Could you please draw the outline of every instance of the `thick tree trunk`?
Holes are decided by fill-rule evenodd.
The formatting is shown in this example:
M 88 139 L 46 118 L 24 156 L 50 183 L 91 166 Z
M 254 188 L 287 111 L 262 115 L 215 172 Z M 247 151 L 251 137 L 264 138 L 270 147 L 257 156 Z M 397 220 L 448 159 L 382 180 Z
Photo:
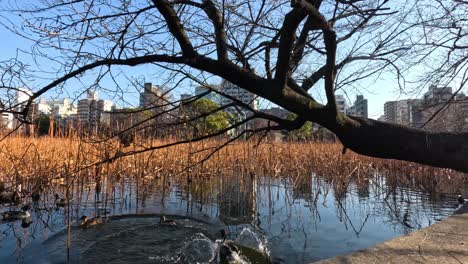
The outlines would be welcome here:
M 450 168 L 468 173 L 468 133 L 441 133 L 431 132 L 399 125 L 367 119 L 354 117 L 345 117 L 344 121 L 334 127 L 329 128 L 339 137 L 344 146 L 360 154 L 374 157 L 410 161 L 437 167 Z
M 364 118 L 352 117 L 333 111 L 326 106 L 321 106 L 314 101 L 293 91 L 290 87 L 285 87 L 280 94 L 267 94 L 270 100 L 297 114 L 304 119 L 320 124 L 336 134 L 344 146 L 360 154 L 378 158 L 403 160 L 437 167 L 454 169 L 468 174 L 468 133 L 437 133 L 395 124 Z

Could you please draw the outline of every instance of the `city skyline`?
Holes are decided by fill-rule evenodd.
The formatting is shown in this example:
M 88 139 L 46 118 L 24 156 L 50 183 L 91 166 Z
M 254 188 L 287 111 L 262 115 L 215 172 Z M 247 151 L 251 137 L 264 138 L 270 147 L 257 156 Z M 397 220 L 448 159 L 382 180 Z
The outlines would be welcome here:
M 71 107 L 76 108 L 80 100 L 85 99 L 89 97 L 89 92 L 99 94 L 98 90 L 89 90 L 80 97 L 76 98 L 51 96 L 45 96 L 37 98 L 35 101 L 39 106 L 39 111 L 46 113 L 52 110 L 42 111 L 41 104 L 53 105 L 61 102 L 61 104 L 69 104 Z M 126 106 L 120 105 L 109 99 L 101 99 L 103 100 L 112 102 L 112 106 L 118 108 L 137 108 L 142 107 L 142 91 L 145 91 L 145 85 L 152 83 L 145 82 L 141 87 L 137 87 L 135 92 L 131 92 L 131 94 L 136 93 L 139 95 L 135 96 L 138 100 L 134 99 L 132 104 Z M 353 102 L 351 98 L 342 94 L 336 94 L 337 101 L 339 105 L 339 110 L 344 113 L 351 114 L 353 112 L 346 111 L 354 105 L 355 101 Z M 198 95 L 208 90 L 208 88 L 201 86 L 191 86 L 191 92 L 180 93 L 177 89 L 173 96 L 181 98 L 191 96 Z M 381 115 L 373 114 L 368 109 L 368 117 L 375 119 L 385 116 L 385 104 L 389 102 L 394 102 L 401 101 L 412 100 L 415 98 L 407 98 L 398 100 L 386 101 L 380 106 L 381 110 Z M 209 99 L 216 103 L 220 104 L 220 102 L 227 103 L 229 99 L 225 98 L 221 98 L 222 96 L 211 93 L 203 98 Z M 31 88 L 21 88 L 24 94 L 20 96 L 18 94 L 15 98 L 14 103 L 17 104 L 21 101 L 27 101 L 26 94 L 31 92 Z M 258 105 L 258 109 L 271 109 L 279 106 L 268 103 L 264 104 L 260 103 L 255 103 Z M 209 87 L 222 88 L 222 81 L 218 84 L 210 84 Z M 364 99 L 368 102 L 369 108 L 371 104 L 376 104 L 367 98 Z M 430 85 L 423 95 L 430 92 Z M 362 97 L 363 95 L 357 93 L 356 98 Z M 161 88 L 156 83 L 152 85 Z M 461 91 L 459 94 L 463 94 Z M 60 111 L 64 111 L 62 108 Z

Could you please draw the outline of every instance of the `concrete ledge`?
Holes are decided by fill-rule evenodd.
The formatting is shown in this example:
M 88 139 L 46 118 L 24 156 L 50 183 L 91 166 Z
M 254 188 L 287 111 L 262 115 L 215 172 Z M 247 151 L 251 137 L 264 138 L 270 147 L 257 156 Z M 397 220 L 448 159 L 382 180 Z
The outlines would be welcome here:
M 376 263 L 380 264 L 387 263 L 395 263 L 399 264 L 414 263 L 433 263 L 448 264 L 453 263 L 457 264 L 464 263 L 468 263 L 468 215 L 466 206 L 454 215 L 442 221 L 431 226 L 414 232 L 382 243 L 372 247 L 342 256 L 316 262 L 320 264 L 337 264 L 360 263 Z

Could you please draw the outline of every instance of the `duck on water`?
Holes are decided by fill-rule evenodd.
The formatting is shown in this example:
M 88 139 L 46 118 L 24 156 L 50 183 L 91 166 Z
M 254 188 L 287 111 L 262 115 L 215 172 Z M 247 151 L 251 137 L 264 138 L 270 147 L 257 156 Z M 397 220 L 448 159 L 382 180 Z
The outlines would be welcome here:
M 12 190 L 8 191 L 5 186 L 5 183 L 1 182 L 0 183 L 0 203 L 19 203 L 20 200 L 21 186 L 20 184 L 15 190 Z
M 83 215 L 80 219 L 80 227 L 84 228 L 88 228 L 99 225 L 103 224 L 105 222 L 102 218 L 98 217 L 94 218 L 89 218 L 85 215 Z
M 68 205 L 67 200 L 64 198 L 60 198 L 60 197 L 56 192 L 55 197 L 55 203 L 57 207 L 64 207 Z
M 23 219 L 30 218 L 31 215 L 30 215 L 29 211 L 31 207 L 29 204 L 24 206 L 23 206 L 21 211 L 18 210 L 14 211 L 10 211 L 2 212 L 2 214 L 3 220 L 10 221 L 19 220 Z
M 167 226 L 176 226 L 176 224 L 175 220 L 171 219 L 169 219 L 165 216 L 164 215 L 160 216 L 160 225 Z

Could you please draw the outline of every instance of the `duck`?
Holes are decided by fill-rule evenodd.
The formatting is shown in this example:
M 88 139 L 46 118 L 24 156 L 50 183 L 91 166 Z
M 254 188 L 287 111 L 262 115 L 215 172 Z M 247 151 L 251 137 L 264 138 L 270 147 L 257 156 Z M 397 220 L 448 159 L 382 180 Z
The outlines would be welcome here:
M 235 260 L 233 256 L 236 255 L 238 255 L 240 251 L 239 250 L 236 245 L 235 245 L 232 243 L 222 243 L 219 248 L 219 255 L 220 263 L 233 263 Z
M 176 226 L 176 224 L 175 220 L 171 219 L 167 219 L 166 216 L 161 216 L 160 219 L 160 223 L 161 225 L 170 226 Z
M 227 233 L 225 229 L 222 229 L 219 231 L 221 236 L 222 242 L 225 242 L 226 239 L 229 234 Z
M 24 228 L 28 228 L 31 224 L 33 222 L 30 217 L 29 217 L 22 219 L 21 227 Z
M 41 196 L 40 192 L 33 191 L 31 195 L 32 201 L 36 203 L 39 202 L 40 198 L 40 194 Z
M 44 190 L 44 189 L 42 185 L 36 185 L 33 189 L 31 193 L 31 195 L 32 201 L 36 203 L 39 202 L 41 194 Z
M 60 198 L 60 197 L 56 192 L 55 197 L 55 203 L 57 207 L 64 207 L 68 205 L 68 204 L 65 198 Z
M 232 241 L 226 240 L 228 235 L 228 234 L 225 229 L 221 229 L 219 232 L 221 236 L 222 241 L 219 245 L 219 253 L 218 251 L 220 263 L 230 263 L 234 261 L 233 256 L 233 254 L 238 254 L 240 250 L 239 249 Z
M 457 199 L 459 204 L 462 205 L 464 204 L 465 200 L 462 195 L 458 195 L 458 198 Z
M 3 219 L 7 221 L 18 220 L 23 219 L 30 218 L 31 214 L 30 216 L 29 209 L 31 208 L 29 204 L 24 206 L 23 206 L 21 211 L 7 211 L 2 213 Z
M 0 193 L 0 203 L 18 203 L 20 199 L 19 193 L 15 191 L 11 192 L 7 191 L 4 191 Z
M 20 199 L 20 193 L 17 191 L 20 189 L 12 190 L 8 191 L 6 187 L 4 182 L 0 182 L 0 203 L 18 203 Z
M 98 217 L 89 219 L 86 215 L 83 215 L 80 219 L 80 227 L 84 228 L 88 228 L 90 227 L 99 225 L 104 223 L 103 219 Z

